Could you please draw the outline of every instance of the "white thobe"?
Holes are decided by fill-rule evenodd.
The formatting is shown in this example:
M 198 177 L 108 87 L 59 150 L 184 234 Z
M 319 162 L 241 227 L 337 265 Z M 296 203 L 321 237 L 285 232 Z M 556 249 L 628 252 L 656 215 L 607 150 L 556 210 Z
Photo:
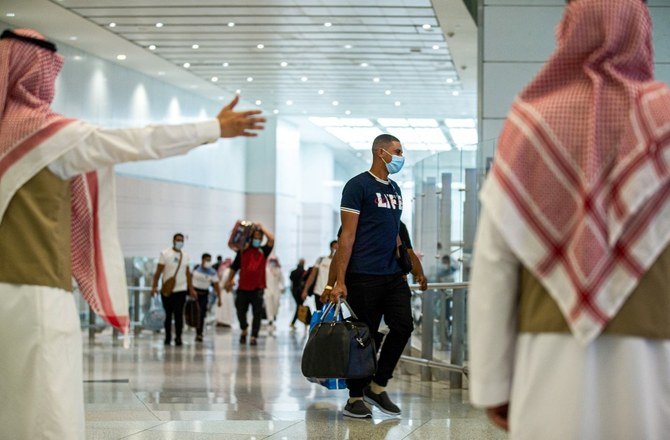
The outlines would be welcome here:
M 284 279 L 280 269 L 273 269 L 268 266 L 266 269 L 266 288 L 264 292 L 264 298 L 263 296 L 267 316 L 269 321 L 274 321 L 277 317 L 281 296 L 281 294 L 285 287 Z
M 230 268 L 225 268 L 220 276 L 221 300 L 221 306 L 219 306 L 217 302 L 216 315 L 216 323 L 223 325 L 232 326 L 235 320 L 235 316 L 234 311 L 235 311 L 234 296 L 231 292 L 226 292 L 224 287 L 231 270 Z
M 80 323 L 73 295 L 61 289 L 40 286 L 0 283 L 0 397 L 0 439 L 85 439 L 82 370 L 82 355 Z M 80 141 L 71 150 L 49 165 L 49 169 L 63 179 L 118 163 L 137 160 L 155 159 L 182 154 L 199 145 L 215 141 L 221 135 L 218 120 L 171 126 L 153 126 L 137 129 L 107 129 L 95 128 L 82 121 L 73 122 L 62 129 Z M 10 254 L 0 258 L 11 258 Z
M 670 341 L 611 335 L 602 335 L 585 347 L 570 334 L 546 333 L 533 334 L 517 332 L 517 310 L 520 264 L 491 218 L 491 214 L 483 207 L 478 228 L 468 306 L 469 338 L 470 397 L 472 405 L 491 408 L 510 401 L 509 425 L 511 439 L 569 440 L 574 439 L 596 440 L 667 439 L 670 435 Z

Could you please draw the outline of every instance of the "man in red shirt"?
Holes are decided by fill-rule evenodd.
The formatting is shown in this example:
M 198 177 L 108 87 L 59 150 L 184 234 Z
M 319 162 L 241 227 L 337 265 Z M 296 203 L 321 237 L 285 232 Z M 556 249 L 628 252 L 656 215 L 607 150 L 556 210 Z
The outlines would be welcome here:
M 253 318 L 250 345 L 257 345 L 257 339 L 261 323 L 263 300 L 263 293 L 266 286 L 266 261 L 272 251 L 274 243 L 274 237 L 262 224 L 257 224 L 250 241 L 243 250 L 238 252 L 232 265 L 230 273 L 225 285 L 225 291 L 231 291 L 234 285 L 235 273 L 240 272 L 235 302 L 238 318 L 242 332 L 239 343 L 245 344 L 248 333 L 247 313 L 250 303 L 252 307 Z M 265 245 L 262 245 L 264 237 L 268 238 Z

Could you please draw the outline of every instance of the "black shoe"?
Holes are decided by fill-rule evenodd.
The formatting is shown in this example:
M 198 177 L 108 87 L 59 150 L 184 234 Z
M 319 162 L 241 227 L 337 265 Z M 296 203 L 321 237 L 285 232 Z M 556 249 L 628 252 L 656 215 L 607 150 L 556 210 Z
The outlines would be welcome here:
M 344 416 L 354 418 L 372 418 L 372 413 L 371 409 L 367 406 L 363 400 L 358 399 L 352 402 L 348 401 L 344 408 L 343 413 Z
M 364 390 L 364 400 L 368 403 L 375 406 L 379 409 L 384 413 L 390 415 L 396 416 L 401 414 L 401 409 L 391 401 L 386 391 L 379 394 L 373 393 L 369 387 Z
M 257 344 L 257 338 L 255 337 L 251 337 L 250 340 L 250 345 L 252 346 L 256 346 Z
M 178 346 L 182 346 L 183 344 L 181 338 L 176 338 L 175 341 L 175 345 Z
M 166 346 L 170 346 L 171 342 L 171 339 L 170 338 L 166 338 L 164 341 L 164 345 Z
M 243 333 L 243 334 L 240 335 L 239 342 L 241 344 L 246 344 L 247 335 Z
M 196 342 L 203 342 L 203 336 L 201 335 L 197 335 L 195 339 Z

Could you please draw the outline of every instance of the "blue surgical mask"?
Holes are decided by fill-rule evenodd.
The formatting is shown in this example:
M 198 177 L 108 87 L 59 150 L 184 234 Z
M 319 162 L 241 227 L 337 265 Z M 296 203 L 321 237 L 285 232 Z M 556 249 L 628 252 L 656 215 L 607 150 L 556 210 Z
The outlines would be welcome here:
M 405 158 L 402 156 L 392 155 L 385 150 L 382 151 L 386 152 L 390 157 L 391 155 L 391 162 L 387 163 L 386 164 L 387 169 L 390 174 L 394 174 L 399 172 L 402 168 L 404 164 Z
M 184 244 L 184 242 L 182 241 L 176 241 L 174 245 L 174 248 L 177 250 L 181 250 L 183 248 Z
M 253 239 L 252 242 L 252 247 L 257 248 L 261 247 L 261 240 L 259 239 Z

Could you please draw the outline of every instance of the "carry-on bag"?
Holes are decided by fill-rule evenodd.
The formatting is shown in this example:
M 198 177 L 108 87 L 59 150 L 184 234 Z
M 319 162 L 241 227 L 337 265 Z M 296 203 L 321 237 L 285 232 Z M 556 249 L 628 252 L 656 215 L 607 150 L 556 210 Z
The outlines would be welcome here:
M 201 311 L 200 310 L 198 300 L 188 295 L 186 299 L 184 310 L 185 323 L 191 327 L 197 328 L 199 321 Z
M 148 311 L 144 315 L 142 321 L 142 328 L 153 331 L 158 331 L 163 328 L 166 315 L 165 311 L 162 305 L 161 299 L 158 295 L 154 295 L 151 300 L 150 306 Z
M 299 304 L 301 305 L 298 305 L 297 315 L 297 319 L 305 325 L 310 325 L 312 317 L 312 315 L 311 311 L 309 307 L 303 304 Z
M 316 324 L 310 334 L 303 353 L 301 369 L 304 376 L 310 378 L 326 378 L 359 379 L 373 376 L 376 370 L 377 364 L 375 344 L 369 328 L 365 323 L 359 321 L 352 308 L 341 298 L 336 306 L 334 316 L 330 317 L 329 310 L 324 311 L 321 321 Z M 342 304 L 346 305 L 351 314 L 349 318 L 338 320 Z
M 242 251 L 246 245 L 250 240 L 254 230 L 254 223 L 250 222 L 251 221 L 238 220 L 234 226 L 232 230 L 229 238 L 228 245 L 230 249 L 236 252 Z
M 345 379 L 339 379 L 335 378 L 329 379 L 307 377 L 308 382 L 316 383 L 330 390 L 346 389 L 347 387 Z M 322 319 L 322 317 L 326 311 L 325 319 L 333 319 L 335 316 L 335 309 L 332 303 L 329 303 L 324 309 L 314 312 L 310 322 L 310 332 Z

